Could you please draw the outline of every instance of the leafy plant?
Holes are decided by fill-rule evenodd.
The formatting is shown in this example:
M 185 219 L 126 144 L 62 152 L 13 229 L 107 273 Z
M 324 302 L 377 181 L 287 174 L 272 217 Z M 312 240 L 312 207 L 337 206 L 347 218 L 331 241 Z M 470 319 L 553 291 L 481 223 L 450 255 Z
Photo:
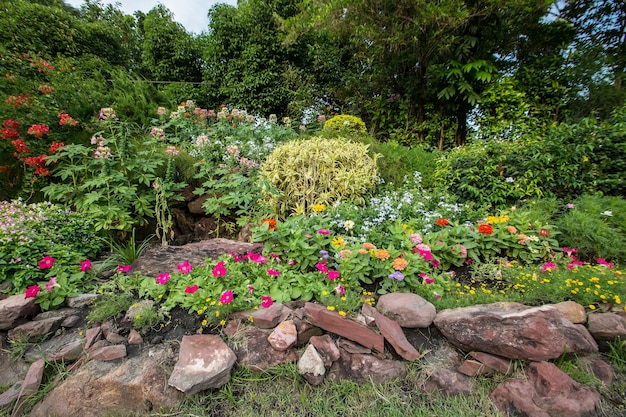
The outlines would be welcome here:
M 337 115 L 325 121 L 323 128 L 323 131 L 328 132 L 332 132 L 339 135 L 345 135 L 350 136 L 363 135 L 367 132 L 365 123 L 357 116 L 349 115 Z
M 108 293 L 102 295 L 98 300 L 94 302 L 87 318 L 90 323 L 102 323 L 116 317 L 125 312 L 133 303 L 134 299 L 129 293 Z

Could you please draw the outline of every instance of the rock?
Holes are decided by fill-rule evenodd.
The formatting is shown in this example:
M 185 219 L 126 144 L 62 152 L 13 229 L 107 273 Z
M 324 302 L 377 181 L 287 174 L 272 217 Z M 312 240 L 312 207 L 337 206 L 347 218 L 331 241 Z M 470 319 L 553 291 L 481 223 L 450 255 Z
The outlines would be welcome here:
M 39 307 L 35 302 L 35 298 L 25 298 L 24 294 L 17 294 L 0 301 L 0 330 L 6 330 L 11 329 L 21 321 L 28 317 L 33 316 L 39 311 Z
M 89 350 L 94 344 L 96 342 L 101 339 L 102 335 L 102 330 L 100 326 L 97 326 L 86 330 L 86 337 L 84 349 Z
M 339 359 L 340 353 L 339 349 L 331 337 L 327 334 L 320 336 L 313 336 L 310 340 L 310 344 L 314 346 L 324 361 L 324 365 L 326 369 L 329 369 L 332 365 L 333 362 Z
M 201 195 L 188 203 L 187 207 L 189 212 L 193 214 L 202 214 L 202 215 L 206 214 L 206 211 L 202 206 L 204 203 L 209 197 L 209 195 Z
M 484 375 L 489 374 L 493 371 L 489 368 L 488 368 L 482 363 L 476 360 L 471 359 L 467 359 L 457 368 L 457 372 L 470 377 L 474 377 L 480 375 Z
M 447 396 L 467 395 L 471 394 L 471 382 L 470 378 L 456 371 L 446 368 L 440 368 L 423 377 L 423 381 L 421 384 L 424 391 L 431 393 L 438 391 Z
M 346 339 L 338 339 L 337 344 L 338 348 L 346 351 L 353 354 L 371 354 L 372 350 L 350 340 Z
M 606 362 L 599 357 L 595 356 L 588 356 L 576 358 L 576 364 L 587 372 L 592 374 L 599 380 L 607 387 L 610 387 L 612 385 L 615 375 L 612 367 Z
M 255 371 L 262 371 L 284 363 L 295 363 L 298 359 L 297 355 L 290 349 L 283 351 L 279 351 L 273 348 L 267 340 L 270 331 L 253 327 L 242 330 L 237 340 L 233 343 L 232 347 L 237 357 L 237 363 L 242 366 L 246 366 Z
M 590 314 L 588 318 L 588 330 L 595 339 L 601 341 L 609 341 L 617 338 L 626 339 L 626 320 L 614 313 L 598 313 L 596 314 Z
M 45 362 L 42 358 L 32 363 L 21 386 L 21 396 L 28 396 L 37 392 L 41 383 L 43 377 L 43 373 L 45 368 Z
M 0 409 L 6 408 L 13 403 L 13 402 L 20 397 L 22 383 L 21 381 L 15 383 L 8 389 L 1 394 L 0 395 Z
M 68 363 L 76 360 L 83 354 L 83 342 L 77 332 L 67 332 L 32 347 L 26 352 L 24 356 L 27 360 L 32 361 L 43 358 L 51 362 L 58 362 L 62 360 Z
M 436 315 L 436 310 L 433 304 L 432 304 L 416 294 L 410 293 L 389 293 L 381 296 L 377 303 L 378 310 L 384 315 L 398 323 L 401 327 L 412 328 L 425 328 L 430 326 Z
M 46 355 L 46 359 L 51 362 L 60 363 L 58 362 L 69 363 L 74 362 L 80 358 L 84 352 L 83 346 L 83 342 L 78 339 L 64 345 L 61 349 L 54 353 Z
M 562 315 L 556 308 L 549 306 L 529 307 L 516 303 L 496 303 L 487 305 L 480 305 L 441 311 L 435 319 L 434 324 L 449 341 L 464 351 L 478 350 L 511 359 L 546 360 L 558 358 L 565 352 L 569 354 L 585 354 L 598 351 L 598 346 L 584 326 L 573 324 Z
M 173 410 L 180 398 L 180 392 L 167 386 L 168 370 L 163 355 L 153 353 L 166 349 L 161 347 L 148 351 L 142 351 L 140 355 L 120 362 L 89 361 L 50 392 L 31 411 L 30 417 L 45 417 L 53 415 L 59 417 L 101 417 L 113 415 L 147 415 L 161 408 Z
M 470 356 L 471 356 L 478 361 L 483 364 L 488 368 L 506 375 L 511 375 L 514 371 L 514 367 L 511 361 L 501 357 L 489 354 L 482 352 L 470 352 Z
M 80 316 L 76 315 L 72 315 L 67 317 L 60 323 L 60 327 L 65 328 L 72 328 L 76 326 L 80 321 L 81 320 Z
M 70 297 L 66 299 L 66 305 L 71 308 L 81 308 L 91 306 L 96 300 L 100 298 L 100 294 L 81 294 L 75 297 Z
M 218 238 L 200 241 L 180 246 L 156 246 L 145 251 L 131 266 L 131 273 L 138 272 L 145 276 L 156 277 L 161 273 L 168 272 L 176 272 L 176 265 L 185 259 L 193 266 L 207 266 L 206 258 L 214 260 L 225 254 L 232 253 L 238 255 L 242 255 L 251 252 L 261 252 L 263 245 L 260 243 L 253 244 Z
M 507 380 L 498 385 L 490 395 L 490 397 L 502 412 L 515 415 L 530 416 L 559 416 L 578 417 L 597 416 L 600 399 L 600 394 L 591 388 L 576 382 L 552 363 L 546 362 L 533 362 L 526 369 L 526 379 L 513 379 Z
M 45 319 L 31 321 L 9 330 L 8 335 L 9 339 L 16 339 L 30 341 L 41 339 L 43 337 L 52 335 L 60 326 L 60 323 L 65 319 L 62 317 L 53 317 Z
M 252 317 L 254 325 L 259 328 L 266 329 L 273 328 L 288 317 L 292 310 L 288 308 L 280 303 L 273 303 L 270 307 L 266 308 L 262 308 L 252 313 Z
M 313 385 L 320 385 L 323 381 L 326 369 L 324 361 L 316 349 L 313 344 L 309 344 L 300 358 L 298 362 L 298 371 L 307 381 Z
M 131 345 L 139 345 L 143 344 L 143 339 L 141 335 L 134 329 L 131 329 L 128 338 L 128 344 Z
M 297 340 L 297 330 L 295 325 L 292 320 L 288 320 L 280 323 L 272 332 L 268 337 L 268 341 L 272 346 L 275 350 L 283 351 L 288 349 L 295 345 Z
M 421 357 L 420 353 L 409 343 L 404 334 L 402 329 L 399 324 L 374 310 L 375 321 L 378 328 L 384 337 L 393 347 L 398 355 L 399 355 L 404 359 L 408 361 L 413 361 Z
M 0 384 L 6 386 L 11 386 L 14 384 L 23 380 L 29 367 L 29 364 L 23 361 L 15 361 L 11 356 L 11 352 L 3 350 L 9 348 L 6 346 L 0 346 Z M 35 360 L 41 358 L 41 353 L 39 355 Z M 0 337 L 0 342 L 4 338 Z
M 376 333 L 368 327 L 345 318 L 333 311 L 329 311 L 323 306 L 311 303 L 306 303 L 305 310 L 307 320 L 318 327 L 356 342 L 366 347 L 371 348 L 379 352 L 384 352 L 384 340 L 383 336 Z
M 333 381 L 348 380 L 358 383 L 372 383 L 377 384 L 396 379 L 406 377 L 406 369 L 404 363 L 397 361 L 376 358 L 375 356 L 362 354 L 351 354 L 340 348 L 340 358 L 334 362 L 328 375 L 328 379 Z
M 296 346 L 303 346 L 309 343 L 310 339 L 315 336 L 320 336 L 324 333 L 319 327 L 315 326 L 301 318 L 294 318 L 293 320 L 298 332 Z M 302 309 L 302 314 L 304 314 L 304 309 Z
M 573 301 L 567 301 L 559 303 L 552 305 L 563 314 L 565 318 L 573 323 L 578 324 L 585 324 L 587 320 L 587 317 L 585 309 L 583 306 Z
M 113 345 L 111 346 L 104 346 L 89 352 L 89 359 L 93 361 L 111 361 L 125 357 L 127 354 L 126 345 Z
M 224 325 L 223 332 L 226 336 L 232 336 L 239 330 L 240 322 L 237 320 L 229 320 L 229 321 L 225 327 Z
M 121 344 L 126 342 L 127 340 L 125 337 L 115 332 L 111 331 L 109 331 L 106 337 L 106 339 L 109 343 L 114 344 Z
M 218 335 L 193 335 L 182 337 L 178 360 L 168 381 L 169 385 L 174 387 L 186 394 L 194 394 L 210 388 L 219 388 L 230 380 L 231 370 L 236 360 L 235 354 L 223 341 Z

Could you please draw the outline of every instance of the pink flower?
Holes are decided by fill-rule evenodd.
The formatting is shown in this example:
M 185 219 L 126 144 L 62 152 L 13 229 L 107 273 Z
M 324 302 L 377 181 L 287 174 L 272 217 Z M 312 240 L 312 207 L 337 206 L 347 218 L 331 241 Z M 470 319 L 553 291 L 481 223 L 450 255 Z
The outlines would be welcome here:
M 214 268 L 213 267 L 212 273 L 214 277 L 225 276 L 227 271 L 226 270 L 225 266 L 224 268 L 225 262 L 223 261 L 219 261 L 221 262 L 218 262 Z
M 332 232 L 328 229 L 326 229 L 322 228 L 317 231 L 318 234 L 323 235 L 330 235 L 331 233 Z
M 38 264 L 40 269 L 46 269 L 50 268 L 54 265 L 55 259 L 50 256 L 47 255 L 41 259 Z
M 220 298 L 220 303 L 223 305 L 227 304 L 233 301 L 234 297 L 233 296 L 233 292 L 230 290 L 228 290 L 223 292 Z
M 577 261 L 574 256 L 574 260 L 568 263 L 567 268 L 569 270 L 571 270 L 579 266 L 585 265 L 583 264 L 585 263 L 581 261 Z
M 436 260 L 437 259 L 432 259 L 431 261 L 431 265 L 433 268 L 434 269 L 438 269 L 440 265 L 440 261 Z
M 92 268 L 92 266 L 90 260 L 87 259 L 87 260 L 80 262 L 80 269 L 82 272 L 86 272 L 88 270 Z
M 333 281 L 339 277 L 340 275 L 339 271 L 331 271 L 327 273 L 328 280 L 329 278 L 332 282 Z
M 177 269 L 183 274 L 187 274 L 191 272 L 192 268 L 192 266 L 188 261 L 184 261 L 183 263 L 177 265 Z
M 339 296 L 343 296 L 345 293 L 345 287 L 343 285 L 339 284 L 335 289 L 337 295 Z
M 541 268 L 543 271 L 550 272 L 557 269 L 557 265 L 551 262 L 547 262 L 543 264 Z
M 578 249 L 572 248 L 563 247 L 562 249 L 566 256 L 570 256 L 574 253 L 575 253 L 579 252 L 576 250 Z
M 262 296 L 261 306 L 264 308 L 269 308 L 273 303 L 271 296 Z
M 249 294 L 251 294 L 252 295 L 254 291 L 254 287 L 252 285 L 248 285 L 247 288 L 249 292 Z
M 53 276 L 45 286 L 46 291 L 50 293 L 51 292 L 52 292 L 54 287 L 57 286 L 59 286 L 56 281 L 57 281 L 57 278 Z
M 419 255 L 424 259 L 428 261 L 431 261 L 433 258 L 431 251 L 419 250 Z
M 125 273 L 130 271 L 131 267 L 130 265 L 118 265 L 117 270 L 118 273 Z
M 441 297 L 441 295 L 436 292 L 433 292 L 433 296 L 434 300 L 439 300 Z
M 423 278 L 424 283 L 427 284 L 431 284 L 435 282 L 435 279 L 432 278 L 425 273 L 420 273 L 420 277 Z
M 566 206 L 567 208 L 572 209 L 575 207 L 575 204 L 571 203 L 568 203 Z
M 606 259 L 604 258 L 599 258 L 595 261 L 600 265 L 602 265 L 608 267 L 609 269 L 613 269 L 614 266 L 613 263 L 606 261 Z
M 320 272 L 327 273 L 328 271 L 327 262 L 325 261 L 323 262 L 318 262 L 315 266 Z
M 415 233 L 410 235 L 410 241 L 414 244 L 421 244 L 422 242 L 422 238 L 420 234 L 417 234 Z
M 170 273 L 166 272 L 167 273 L 163 273 L 159 274 L 156 280 L 157 283 L 162 285 L 168 282 L 170 279 L 171 278 Z
M 297 264 L 297 261 L 292 259 L 291 258 L 288 262 L 288 266 L 293 266 Z
M 279 271 L 271 268 L 266 271 L 270 276 L 278 276 L 282 273 Z
M 41 288 L 38 286 L 40 285 L 34 285 L 28 287 L 25 292 L 25 298 L 35 298 L 40 290 Z
M 192 285 L 194 286 L 187 286 L 185 289 L 185 293 L 192 294 L 196 292 L 199 288 L 200 287 L 196 284 Z
M 263 256 L 262 255 L 250 252 L 247 255 L 249 260 L 255 263 L 265 264 L 267 263 L 267 259 Z

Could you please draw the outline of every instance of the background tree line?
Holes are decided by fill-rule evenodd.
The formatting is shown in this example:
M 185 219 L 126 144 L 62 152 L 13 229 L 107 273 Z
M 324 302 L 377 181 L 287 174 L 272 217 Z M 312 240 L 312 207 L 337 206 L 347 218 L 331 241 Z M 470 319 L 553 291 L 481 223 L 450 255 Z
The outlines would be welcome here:
M 154 115 L 156 104 L 172 105 L 190 98 L 202 107 L 215 108 L 223 104 L 265 116 L 272 113 L 298 120 L 331 113 L 352 113 L 364 119 L 370 131 L 382 140 L 392 139 L 409 146 L 418 144 L 442 149 L 465 144 L 468 139 L 510 139 L 560 123 L 575 123 L 587 117 L 603 120 L 624 103 L 623 79 L 626 68 L 626 3 L 620 0 L 396 0 L 240 0 L 237 6 L 218 4 L 208 10 L 209 24 L 204 33 L 194 36 L 173 20 L 172 13 L 160 4 L 147 13 L 124 14 L 117 7 L 88 0 L 77 10 L 60 0 L 0 0 L 0 65 L 6 74 L 16 74 L 10 58 L 27 52 L 45 59 L 69 62 L 80 76 L 72 80 L 76 91 L 67 93 L 67 102 L 75 104 L 77 115 L 86 117 L 93 109 L 110 105 L 139 122 Z M 3 82 L 3 94 L 11 88 Z

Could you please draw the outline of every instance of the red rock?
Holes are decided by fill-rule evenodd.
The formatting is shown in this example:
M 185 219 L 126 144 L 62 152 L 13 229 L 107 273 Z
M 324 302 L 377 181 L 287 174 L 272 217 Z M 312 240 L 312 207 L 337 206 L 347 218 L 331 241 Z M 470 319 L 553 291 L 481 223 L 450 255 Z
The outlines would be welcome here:
M 273 303 L 270 307 L 266 308 L 261 308 L 253 313 L 252 314 L 253 322 L 256 327 L 264 329 L 268 329 L 276 327 L 282 321 L 290 314 L 291 310 L 283 305 L 279 303 Z
M 453 344 L 465 351 L 477 350 L 512 359 L 545 360 L 559 358 L 565 351 L 569 354 L 586 354 L 598 351 L 598 346 L 584 326 L 571 323 L 556 308 L 549 306 L 529 307 L 516 303 L 496 303 L 485 305 L 480 305 L 441 311 L 433 321 L 438 330 Z
M 507 415 L 513 416 L 536 417 L 551 417 L 545 410 L 534 403 L 533 398 L 536 394 L 531 383 L 524 379 L 508 379 L 501 383 L 490 393 L 489 397 L 496 405 L 499 410 Z
M 514 370 L 513 364 L 510 360 L 497 356 L 489 354 L 482 352 L 471 352 L 470 355 L 475 359 L 494 371 L 497 371 L 506 375 L 512 374 Z
M 354 354 L 371 354 L 372 350 L 350 340 L 346 339 L 340 339 L 336 342 L 339 349 L 342 349 L 349 353 Z
M 432 304 L 416 294 L 410 293 L 389 293 L 381 296 L 377 303 L 378 310 L 383 314 L 398 323 L 401 327 L 412 328 L 426 328 L 430 326 L 436 315 L 436 310 L 433 304 Z
M 327 310 L 324 306 L 311 303 L 307 303 L 305 306 L 306 319 L 313 324 L 323 329 L 354 341 L 366 347 L 371 348 L 379 352 L 384 352 L 384 340 L 383 336 L 376 333 L 368 327 L 345 318 L 335 312 Z
M 31 364 L 29 368 L 25 378 L 22 384 L 22 395 L 27 396 L 33 394 L 37 392 L 41 383 L 45 366 L 45 361 L 42 359 L 40 359 L 35 362 Z
M 613 368 L 606 362 L 599 357 L 595 356 L 588 356 L 584 357 L 576 358 L 576 363 L 587 372 L 591 373 L 607 387 L 609 387 L 612 385 L 615 375 Z
M 230 320 L 224 328 L 223 331 L 226 336 L 233 336 L 239 329 L 240 324 L 238 320 Z
M 111 346 L 105 346 L 98 349 L 94 350 L 89 353 L 89 359 L 92 360 L 106 361 L 110 361 L 122 358 L 127 355 L 126 345 L 113 345 Z
M 110 331 L 109 332 L 106 337 L 106 340 L 112 344 L 121 344 L 126 342 L 126 337 L 122 336 L 116 332 Z
M 397 354 L 408 361 L 413 361 L 420 358 L 422 356 L 409 342 L 403 332 L 399 324 L 392 320 L 384 316 L 377 311 L 374 311 L 374 318 L 376 321 L 376 325 L 385 338 L 395 350 Z
M 60 323 L 64 320 L 63 317 L 53 317 L 47 319 L 32 321 L 26 323 L 9 330 L 8 335 L 9 340 L 13 339 L 32 340 L 41 338 L 52 334 L 60 327 Z
M 39 311 L 39 307 L 35 302 L 35 298 L 25 298 L 24 294 L 16 294 L 0 301 L 0 330 L 7 330 L 12 328 L 21 321 L 26 318 L 34 315 Z
M 64 347 L 57 352 L 53 354 L 45 357 L 49 362 L 60 362 L 69 363 L 75 361 L 81 357 L 84 351 L 83 348 L 83 342 L 80 340 L 76 340 L 64 346 Z
M 102 335 L 102 330 L 100 326 L 99 326 L 88 329 L 86 330 L 85 337 L 86 337 L 84 349 L 88 350 L 92 347 L 95 342 L 101 339 Z
M 588 316 L 588 330 L 596 340 L 613 340 L 616 338 L 626 339 L 626 320 L 614 313 L 595 313 Z
M 288 349 L 295 345 L 297 340 L 297 330 L 295 325 L 292 320 L 288 320 L 280 323 L 276 326 L 272 332 L 268 337 L 268 341 L 272 346 L 275 350 L 283 351 Z
M 294 323 L 296 326 L 298 334 L 297 339 L 296 346 L 302 346 L 307 344 L 312 337 L 322 335 L 323 331 L 319 327 L 315 326 L 308 322 L 298 318 L 294 318 Z M 302 309 L 302 314 L 304 314 L 304 309 Z
M 432 393 L 437 391 L 447 396 L 467 395 L 471 394 L 471 385 L 470 380 L 467 376 L 453 370 L 446 368 L 440 368 L 427 375 L 423 378 L 422 387 L 426 392 Z
M 327 376 L 328 379 L 333 381 L 348 380 L 358 383 L 371 383 L 378 384 L 407 376 L 404 362 L 376 358 L 375 356 L 362 354 L 351 354 L 342 349 L 340 350 L 340 358 L 334 362 Z
M 142 337 L 135 329 L 131 329 L 129 333 L 128 340 L 128 344 L 131 345 L 140 345 L 144 342 Z
M 457 369 L 458 372 L 462 374 L 470 377 L 474 377 L 480 375 L 485 375 L 491 373 L 491 369 L 486 367 L 484 364 L 478 361 L 470 359 L 466 359 Z
M 340 352 L 339 349 L 331 337 L 327 334 L 324 335 L 311 337 L 310 342 L 311 345 L 315 346 L 317 352 L 320 354 L 324 361 L 324 365 L 328 370 L 334 361 L 338 360 L 340 356 Z
M 254 327 L 250 327 L 241 332 L 240 337 L 241 342 L 234 343 L 232 347 L 237 357 L 237 361 L 238 365 L 246 366 L 255 371 L 262 371 L 284 363 L 290 363 L 297 362 L 298 356 L 290 349 L 283 351 L 278 351 L 271 346 L 267 339 L 270 331 Z

